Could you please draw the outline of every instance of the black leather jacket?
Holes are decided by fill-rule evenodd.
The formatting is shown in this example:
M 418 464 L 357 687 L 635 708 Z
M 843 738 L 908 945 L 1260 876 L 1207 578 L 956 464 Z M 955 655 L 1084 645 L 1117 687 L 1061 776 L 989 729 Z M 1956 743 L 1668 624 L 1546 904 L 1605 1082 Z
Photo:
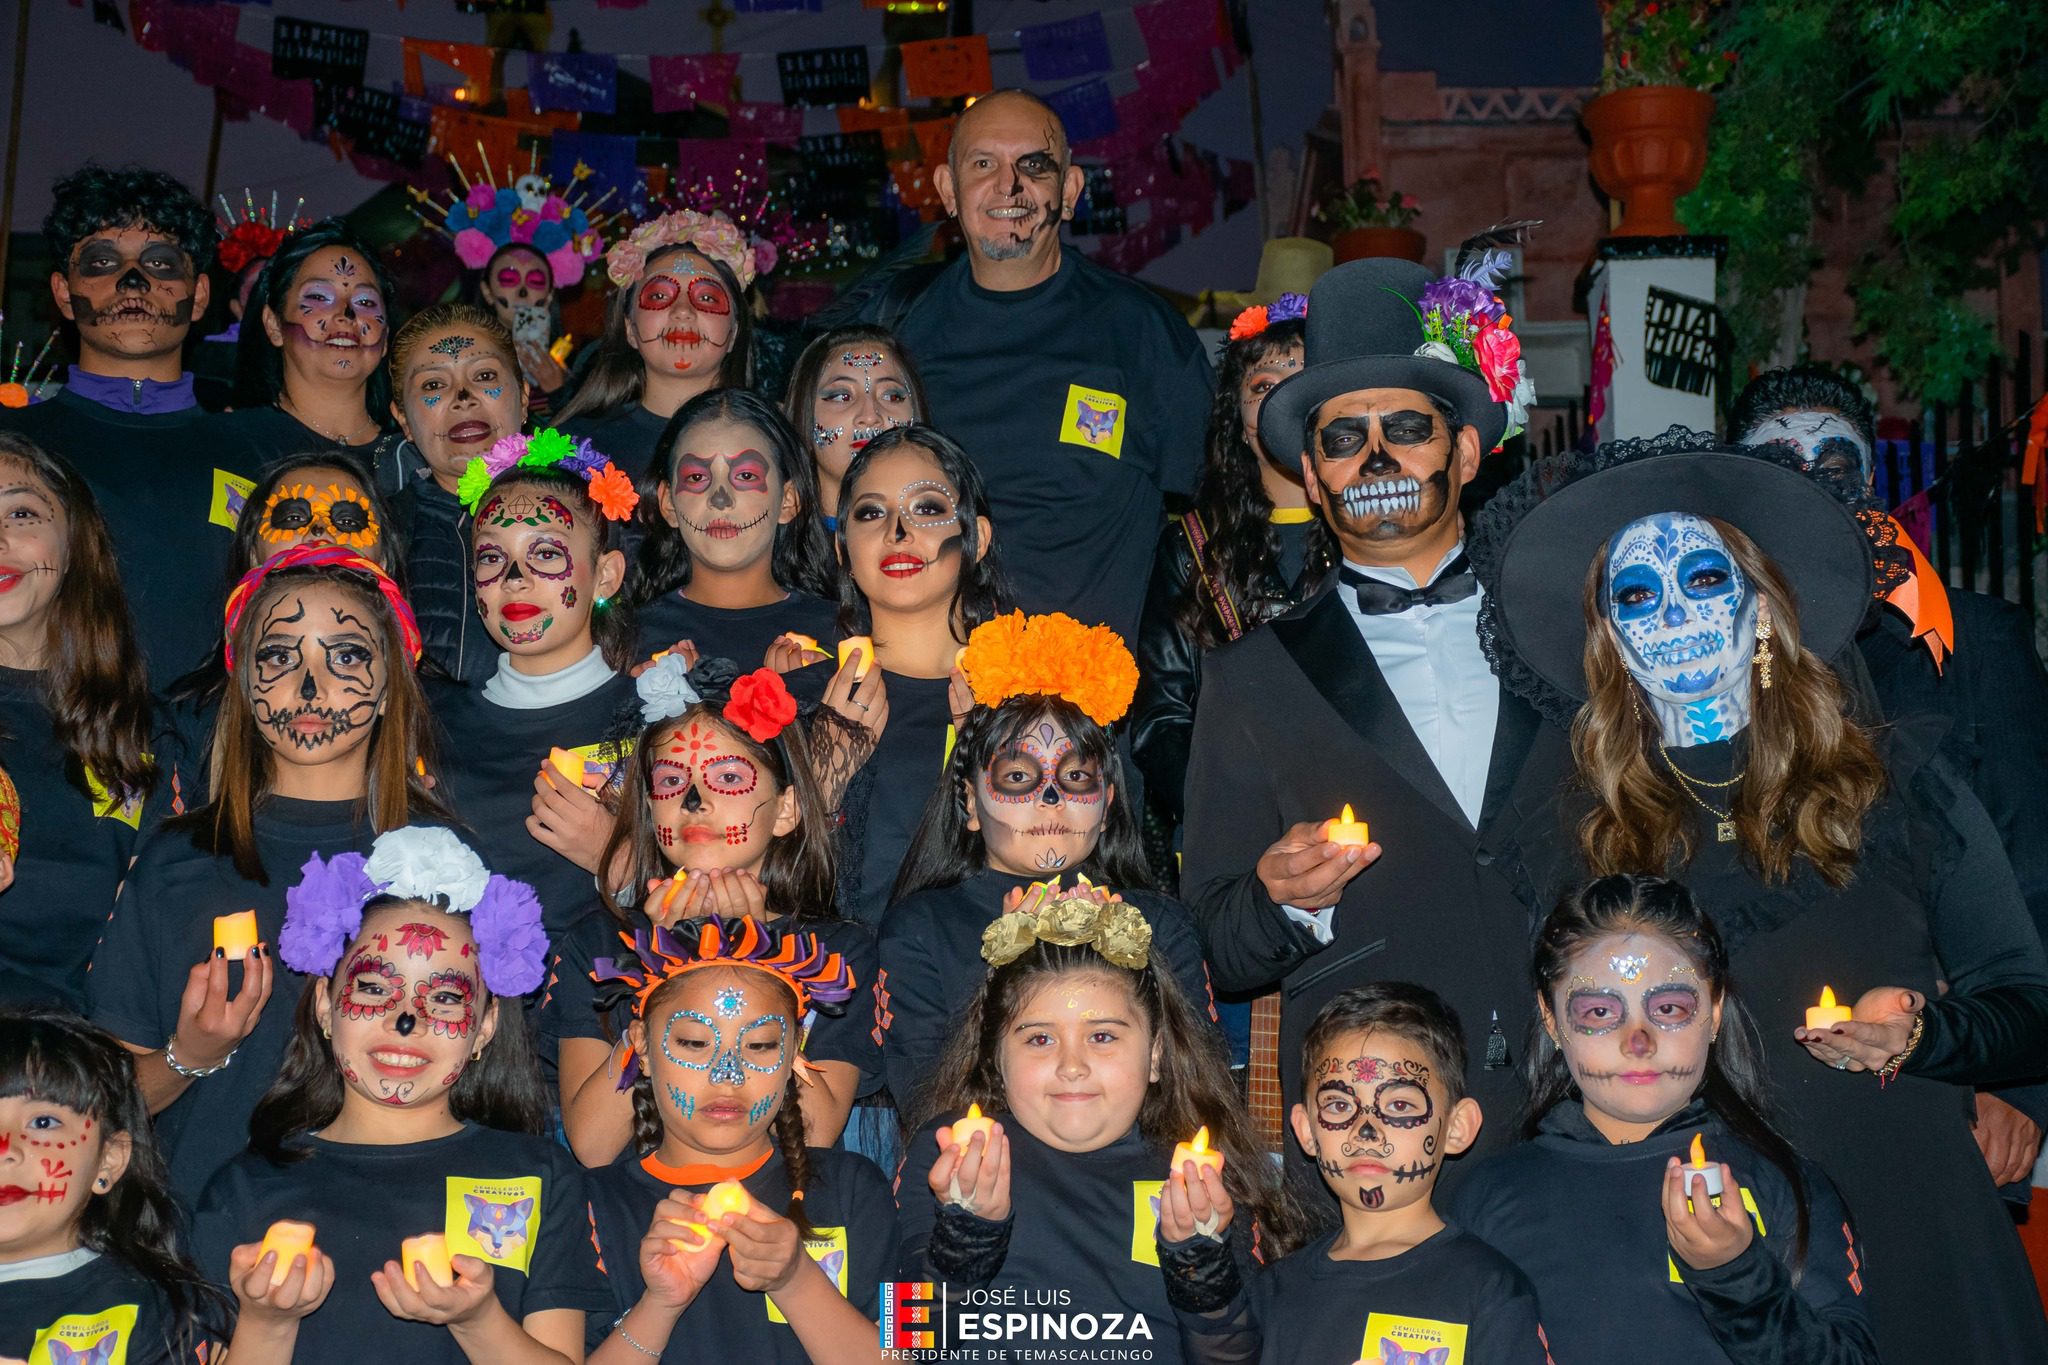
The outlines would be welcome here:
M 398 498 L 395 513 L 402 521 L 406 540 L 408 592 L 423 638 L 424 651 L 451 676 L 466 683 L 479 684 L 496 672 L 500 653 L 476 616 L 468 534 L 469 516 L 459 502 L 422 471 Z

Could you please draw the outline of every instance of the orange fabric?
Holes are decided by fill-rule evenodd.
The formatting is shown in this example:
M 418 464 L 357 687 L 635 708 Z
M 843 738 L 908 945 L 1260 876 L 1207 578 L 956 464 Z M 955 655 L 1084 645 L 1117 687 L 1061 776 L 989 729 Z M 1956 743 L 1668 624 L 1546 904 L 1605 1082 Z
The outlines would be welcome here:
M 762 1169 L 774 1152 L 773 1146 L 752 1162 L 741 1166 L 728 1167 L 705 1163 L 676 1167 L 669 1166 L 659 1160 L 658 1154 L 650 1154 L 642 1159 L 641 1165 L 649 1174 L 672 1185 L 684 1186 L 713 1184 L 723 1180 L 741 1181 Z
M 1944 585 L 1921 549 L 1896 519 L 1888 517 L 1895 530 L 1898 543 L 1908 549 L 1913 559 L 1913 573 L 1886 598 L 1887 603 L 1901 612 L 1912 625 L 1912 636 L 1926 644 L 1939 672 L 1954 647 L 1955 630 L 1952 608 Z
M 2032 1191 L 2031 1205 L 2017 1221 L 2019 1235 L 2029 1260 L 2038 1287 L 2044 1301 L 2048 1301 L 2048 1189 L 2036 1186 Z
M 2044 395 L 2033 407 L 2024 448 L 2021 478 L 2022 485 L 2033 488 L 2037 535 L 2048 531 L 2048 477 L 2044 477 L 2044 456 L 2048 456 L 2048 395 Z

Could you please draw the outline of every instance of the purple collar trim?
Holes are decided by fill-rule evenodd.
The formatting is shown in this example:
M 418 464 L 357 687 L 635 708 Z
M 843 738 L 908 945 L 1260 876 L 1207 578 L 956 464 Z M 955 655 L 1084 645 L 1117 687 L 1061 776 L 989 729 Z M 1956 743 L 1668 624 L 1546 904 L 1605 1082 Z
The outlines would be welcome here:
M 197 406 L 191 372 L 184 372 L 177 381 L 168 383 L 95 374 L 73 365 L 68 368 L 67 391 L 116 411 L 131 414 L 167 414 L 185 411 Z

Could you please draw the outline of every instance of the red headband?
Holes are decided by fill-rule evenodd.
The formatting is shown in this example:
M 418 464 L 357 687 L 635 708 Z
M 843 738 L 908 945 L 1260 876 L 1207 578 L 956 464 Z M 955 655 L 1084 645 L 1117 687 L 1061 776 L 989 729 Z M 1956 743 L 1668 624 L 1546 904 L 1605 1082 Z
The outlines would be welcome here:
M 379 565 L 346 547 L 327 544 L 302 544 L 283 550 L 245 574 L 228 596 L 225 612 L 224 663 L 231 672 L 234 666 L 234 638 L 241 618 L 263 582 L 274 571 L 297 568 L 343 569 L 371 577 L 392 609 L 411 663 L 415 667 L 422 651 L 422 638 L 413 611 L 397 584 Z

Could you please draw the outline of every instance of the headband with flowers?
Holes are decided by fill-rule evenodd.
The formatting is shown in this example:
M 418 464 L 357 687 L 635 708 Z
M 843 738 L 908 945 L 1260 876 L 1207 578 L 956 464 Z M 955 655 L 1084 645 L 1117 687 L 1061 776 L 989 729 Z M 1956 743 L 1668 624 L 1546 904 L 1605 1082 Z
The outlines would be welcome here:
M 242 212 L 235 212 L 224 194 L 216 196 L 226 215 L 217 221 L 221 237 L 215 257 L 228 273 L 238 275 L 250 264 L 269 260 L 293 232 L 309 226 L 311 221 L 299 214 L 305 200 L 300 197 L 289 218 L 281 218 L 277 209 L 277 196 L 273 190 L 268 209 L 258 207 L 250 191 L 245 187 Z
M 1237 315 L 1229 330 L 1229 340 L 1236 341 L 1262 335 L 1271 324 L 1305 319 L 1308 307 L 1308 296 L 1296 293 L 1283 293 L 1273 304 L 1248 307 Z
M 458 483 L 457 498 L 474 515 L 494 480 L 514 467 L 524 470 L 557 470 L 575 475 L 584 481 L 590 498 L 607 520 L 624 521 L 630 518 L 640 498 L 631 478 L 595 448 L 587 438 L 574 440 L 551 427 L 528 436 L 516 434 L 500 438 L 485 455 L 470 458 Z
M 324 861 L 316 852 L 305 862 L 300 882 L 286 893 L 286 916 L 278 940 L 279 958 L 296 972 L 328 977 L 361 927 L 364 907 L 380 895 L 424 903 L 444 912 L 468 915 L 485 986 L 497 997 L 521 997 L 542 985 L 549 951 L 540 902 L 530 885 L 488 871 L 477 855 L 446 828 L 407 826 L 385 832 L 376 839 L 368 856 L 351 850 Z
M 671 212 L 639 225 L 626 237 L 614 243 L 606 254 L 607 274 L 615 285 L 626 286 L 641 276 L 648 257 L 665 246 L 683 244 L 725 265 L 734 275 L 743 290 L 751 285 L 756 275 L 755 254 L 736 225 L 722 211 L 705 214 L 690 209 Z
M 1506 405 L 1507 423 L 1502 440 L 1513 436 L 1525 428 L 1528 409 L 1536 401 L 1536 392 L 1522 360 L 1519 340 L 1509 328 L 1512 320 L 1496 290 L 1513 263 L 1509 252 L 1496 248 L 1475 251 L 1459 272 L 1439 278 L 1424 287 L 1417 312 L 1421 318 L 1425 340 L 1415 354 L 1455 363 L 1484 377 L 1492 400 Z
M 980 955 L 994 969 L 1018 959 L 1038 941 L 1063 946 L 1089 945 L 1114 966 L 1140 971 L 1149 964 L 1153 930 L 1140 911 L 1111 893 L 1105 901 L 1092 894 L 1101 890 L 1080 875 L 1074 888 L 1062 893 L 1057 878 L 1047 883 L 1033 883 L 1017 908 L 1008 910 L 986 926 L 981 940 Z
M 600 957 L 593 962 L 592 980 L 608 988 L 600 992 L 599 1008 L 606 1009 L 631 998 L 636 1017 L 643 1015 L 648 999 L 666 982 L 703 967 L 749 968 L 773 975 L 793 992 L 800 1014 L 815 1006 L 821 1013 L 840 1015 L 858 985 L 851 968 L 839 953 L 828 951 L 815 933 L 781 929 L 749 917 L 734 919 L 710 917 L 686 919 L 668 927 L 618 935 L 632 955 L 624 958 Z M 642 1071 L 639 1057 L 629 1051 L 623 1064 L 617 1089 L 628 1090 Z
M 422 651 L 422 637 L 414 613 L 402 590 L 381 566 L 344 546 L 320 543 L 308 543 L 290 547 L 269 558 L 243 576 L 228 596 L 225 611 L 224 663 L 231 672 L 234 666 L 234 639 L 240 621 L 268 575 L 281 570 L 304 568 L 343 570 L 370 577 L 394 613 L 410 664 L 416 666 Z
M 797 705 L 780 674 L 764 667 L 742 676 L 728 660 L 710 658 L 692 669 L 681 654 L 665 653 L 657 657 L 635 680 L 644 725 L 653 725 L 680 716 L 690 707 L 706 700 L 706 694 L 728 693 L 720 715 L 761 745 L 776 739 L 797 716 Z
M 1075 705 L 1099 725 L 1110 725 L 1125 714 L 1134 696 L 1139 673 L 1132 655 L 1120 636 L 1105 626 L 1088 627 L 1061 613 L 1027 617 L 1020 611 L 987 622 L 973 630 L 960 662 L 978 705 L 993 708 L 1018 695 L 1054 695 Z

